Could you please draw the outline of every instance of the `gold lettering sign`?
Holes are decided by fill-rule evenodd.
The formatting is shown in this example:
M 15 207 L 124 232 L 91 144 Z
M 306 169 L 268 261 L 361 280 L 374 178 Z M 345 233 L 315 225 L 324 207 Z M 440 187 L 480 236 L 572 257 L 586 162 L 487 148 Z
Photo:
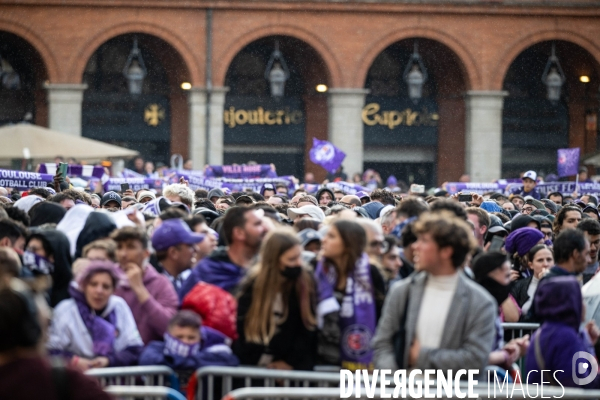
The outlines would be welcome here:
M 430 112 L 425 108 L 419 111 L 408 108 L 404 110 L 396 110 L 380 111 L 381 107 L 378 103 L 368 103 L 363 109 L 361 114 L 363 123 L 368 126 L 382 125 L 387 127 L 391 130 L 400 125 L 409 126 L 436 126 L 439 119 L 439 114 Z
M 303 118 L 303 113 L 299 110 L 291 110 L 287 107 L 282 110 L 266 110 L 262 107 L 258 107 L 254 110 L 237 109 L 233 106 L 224 111 L 224 124 L 230 128 L 235 128 L 236 126 L 249 125 L 296 125 L 301 123 Z
M 144 121 L 150 126 L 155 127 L 159 125 L 161 121 L 165 119 L 165 112 L 163 108 L 158 104 L 151 104 L 146 107 L 144 114 Z

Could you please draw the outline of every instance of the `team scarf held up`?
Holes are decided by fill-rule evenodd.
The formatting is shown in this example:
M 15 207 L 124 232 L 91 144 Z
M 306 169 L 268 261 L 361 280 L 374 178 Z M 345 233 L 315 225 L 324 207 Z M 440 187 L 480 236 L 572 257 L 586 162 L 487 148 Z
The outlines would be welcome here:
M 373 370 L 373 350 L 370 344 L 375 332 L 376 324 L 376 310 L 368 256 L 363 253 L 362 257 L 358 260 L 352 273 L 348 276 L 345 291 L 341 305 L 337 302 L 334 293 L 338 278 L 335 268 L 331 266 L 326 266 L 322 259 L 318 264 L 315 273 L 319 294 L 319 302 L 317 308 L 317 315 L 319 327 L 323 326 L 323 317 L 327 314 L 339 311 L 339 320 L 341 336 L 340 345 L 340 356 L 342 368 L 351 370 L 364 369 Z
M 197 355 L 200 349 L 200 343 L 191 344 L 187 344 L 179 340 L 168 333 L 164 333 L 164 354 L 168 356 L 175 356 L 184 357 L 184 358 Z

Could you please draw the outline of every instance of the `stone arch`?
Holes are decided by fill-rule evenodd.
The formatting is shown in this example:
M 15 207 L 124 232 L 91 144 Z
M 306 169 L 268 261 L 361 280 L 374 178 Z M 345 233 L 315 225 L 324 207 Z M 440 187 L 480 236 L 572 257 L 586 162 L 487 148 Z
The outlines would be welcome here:
M 337 61 L 327 45 L 320 39 L 304 29 L 296 27 L 284 25 L 273 25 L 244 33 L 232 41 L 237 44 L 227 50 L 225 54 L 219 58 L 214 67 L 214 86 L 220 86 L 224 85 L 227 72 L 235 56 L 247 46 L 253 42 L 259 39 L 270 36 L 289 36 L 302 41 L 314 49 L 324 62 L 327 70 L 329 85 L 332 87 L 342 87 L 342 75 Z
M 375 45 L 371 46 L 361 57 L 362 60 L 354 74 L 356 80 L 353 84 L 353 87 L 364 87 L 367 77 L 368 71 L 379 54 L 391 45 L 400 41 L 417 37 L 436 41 L 447 47 L 457 58 L 467 90 L 470 90 L 481 86 L 481 79 L 479 70 L 474 58 L 468 50 L 455 38 L 444 32 L 429 28 L 409 27 L 388 34 L 375 40 Z
M 491 82 L 492 90 L 502 90 L 504 80 L 509 69 L 512 64 L 520 54 L 532 46 L 545 41 L 560 40 L 572 43 L 579 46 L 586 51 L 595 59 L 597 63 L 600 63 L 600 47 L 592 42 L 588 39 L 575 33 L 569 31 L 555 30 L 549 30 L 526 35 L 516 40 L 515 42 L 508 46 L 508 50 L 502 54 L 493 75 L 493 79 Z
M 49 82 L 57 82 L 60 78 L 59 68 L 54 55 L 44 40 L 28 28 L 15 22 L 2 19 L 0 22 L 0 30 L 13 34 L 20 37 L 31 45 L 39 54 L 44 64 Z
M 84 44 L 79 52 L 75 55 L 69 75 L 70 82 L 80 82 L 82 81 L 85 68 L 89 60 L 97 49 L 104 43 L 111 39 L 124 34 L 141 33 L 151 35 L 167 43 L 176 51 L 183 61 L 191 82 L 193 86 L 199 86 L 203 85 L 202 79 L 203 75 L 198 67 L 202 64 L 192 56 L 193 53 L 184 41 L 170 31 L 162 27 L 153 24 L 143 23 L 124 23 L 103 31 Z

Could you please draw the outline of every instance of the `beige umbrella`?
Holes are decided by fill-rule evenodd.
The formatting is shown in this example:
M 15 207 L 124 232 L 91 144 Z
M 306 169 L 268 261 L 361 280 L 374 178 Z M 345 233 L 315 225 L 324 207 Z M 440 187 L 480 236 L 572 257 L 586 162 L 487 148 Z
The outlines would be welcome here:
M 57 156 L 67 156 L 82 160 L 98 160 L 108 158 L 126 158 L 138 155 L 137 151 L 74 135 L 59 132 L 35 125 L 23 123 L 0 127 L 0 160 L 5 160 L 27 158 L 38 160 L 52 159 Z

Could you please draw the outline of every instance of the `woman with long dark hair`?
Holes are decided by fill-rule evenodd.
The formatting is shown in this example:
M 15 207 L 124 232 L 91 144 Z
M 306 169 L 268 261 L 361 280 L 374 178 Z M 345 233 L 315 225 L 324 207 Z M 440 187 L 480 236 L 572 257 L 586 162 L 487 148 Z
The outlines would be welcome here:
M 315 364 L 316 353 L 315 284 L 310 271 L 302 266 L 301 257 L 302 250 L 301 243 L 292 229 L 277 229 L 272 232 L 263 243 L 258 264 L 249 271 L 246 279 L 242 284 L 238 298 L 237 327 L 239 338 L 234 344 L 233 349 L 241 364 L 262 366 L 275 369 L 312 370 Z
M 526 320 L 529 311 L 533 302 L 534 295 L 537 289 L 540 280 L 546 271 L 554 265 L 554 259 L 552 251 L 545 244 L 540 244 L 535 246 L 527 253 L 526 260 L 528 267 L 533 273 L 527 278 L 518 280 L 511 288 L 511 293 L 522 310 L 522 320 Z
M 370 344 L 383 304 L 385 293 L 385 283 L 377 268 L 369 263 L 368 257 L 364 252 L 366 244 L 366 233 L 358 223 L 348 220 L 337 220 L 329 228 L 322 242 L 322 256 L 317 264 L 315 275 L 318 287 L 319 303 L 317 309 L 319 331 L 318 354 L 321 363 L 339 365 L 348 369 L 373 369 L 372 361 L 373 351 Z

